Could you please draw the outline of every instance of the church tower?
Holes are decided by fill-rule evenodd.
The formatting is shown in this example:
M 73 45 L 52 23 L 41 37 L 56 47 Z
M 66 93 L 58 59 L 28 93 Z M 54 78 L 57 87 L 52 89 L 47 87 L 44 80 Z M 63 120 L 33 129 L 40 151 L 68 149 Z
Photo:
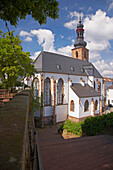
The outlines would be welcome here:
M 72 57 L 75 58 L 79 59 L 80 60 L 89 61 L 89 50 L 86 48 L 85 48 L 87 44 L 84 40 L 84 29 L 83 28 L 84 26 L 81 22 L 81 14 L 79 17 L 79 24 L 78 22 L 76 31 L 77 35 L 77 39 L 74 44 L 74 47 L 76 48 L 72 49 Z

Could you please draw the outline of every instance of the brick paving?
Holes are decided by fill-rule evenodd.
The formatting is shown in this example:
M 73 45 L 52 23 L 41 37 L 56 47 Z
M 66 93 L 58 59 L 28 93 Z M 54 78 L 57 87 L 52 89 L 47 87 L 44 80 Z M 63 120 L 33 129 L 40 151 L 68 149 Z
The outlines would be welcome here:
M 57 131 L 57 127 L 58 125 L 51 127 L 47 127 L 43 129 L 37 129 L 38 135 L 39 146 L 40 154 L 41 157 L 44 170 L 113 170 L 113 136 L 105 135 L 88 137 L 84 137 L 64 140 L 61 136 Z

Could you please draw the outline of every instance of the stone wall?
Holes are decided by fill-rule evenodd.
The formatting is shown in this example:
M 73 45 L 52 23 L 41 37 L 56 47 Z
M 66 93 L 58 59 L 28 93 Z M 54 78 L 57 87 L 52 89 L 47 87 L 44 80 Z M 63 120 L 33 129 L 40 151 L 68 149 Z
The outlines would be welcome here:
M 10 169 L 21 170 L 19 169 L 26 170 L 30 169 L 29 170 L 37 168 L 38 170 L 38 163 L 37 156 L 36 137 L 36 136 L 33 117 L 32 113 L 29 108 L 30 100 L 30 92 L 29 90 L 25 90 L 20 93 L 17 94 L 12 100 L 5 104 L 5 106 L 0 109 L 0 169 Z

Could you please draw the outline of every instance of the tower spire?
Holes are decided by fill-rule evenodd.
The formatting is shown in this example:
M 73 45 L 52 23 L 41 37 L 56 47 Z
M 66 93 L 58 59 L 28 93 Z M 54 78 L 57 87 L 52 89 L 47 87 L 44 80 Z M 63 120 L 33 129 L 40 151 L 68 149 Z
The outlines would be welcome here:
M 78 22 L 76 31 L 77 35 L 77 41 L 75 41 L 74 46 L 75 47 L 84 47 L 88 44 L 84 41 L 84 29 L 83 28 L 84 26 L 81 22 L 81 10 L 79 13 L 79 24 Z
M 79 22 L 81 25 L 81 10 L 80 8 L 79 15 Z
M 83 30 L 84 25 L 82 24 L 81 17 L 82 19 L 81 14 L 81 9 L 79 12 L 79 18 L 78 16 L 79 21 L 78 22 L 76 31 L 77 35 L 77 39 L 74 43 L 74 47 L 76 48 L 72 49 L 72 57 L 75 58 L 82 60 L 89 61 L 89 52 L 87 51 L 90 51 L 86 48 L 85 48 L 87 44 L 84 40 L 84 28 Z

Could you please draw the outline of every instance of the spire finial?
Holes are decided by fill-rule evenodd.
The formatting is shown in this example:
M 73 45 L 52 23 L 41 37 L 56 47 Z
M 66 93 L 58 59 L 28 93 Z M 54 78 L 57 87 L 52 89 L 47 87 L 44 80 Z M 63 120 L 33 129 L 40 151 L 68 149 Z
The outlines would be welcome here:
M 79 23 L 81 23 L 81 9 L 80 7 L 79 16 Z

